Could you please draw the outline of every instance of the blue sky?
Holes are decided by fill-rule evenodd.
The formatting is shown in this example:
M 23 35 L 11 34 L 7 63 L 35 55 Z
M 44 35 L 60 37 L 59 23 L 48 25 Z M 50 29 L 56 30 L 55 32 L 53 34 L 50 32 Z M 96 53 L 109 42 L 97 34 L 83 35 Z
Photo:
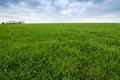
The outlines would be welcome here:
M 13 20 L 20 21 L 24 21 L 28 23 L 55 23 L 74 22 L 120 22 L 120 0 L 0 0 L 0 22 L 4 21 Z

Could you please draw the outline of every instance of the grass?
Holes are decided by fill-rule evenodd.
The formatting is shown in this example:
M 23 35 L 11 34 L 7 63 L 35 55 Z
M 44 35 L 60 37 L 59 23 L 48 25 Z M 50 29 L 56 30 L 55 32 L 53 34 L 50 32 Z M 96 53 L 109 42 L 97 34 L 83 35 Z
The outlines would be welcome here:
M 8 24 L 4 25 L 0 25 L 0 79 L 5 80 L 33 80 L 37 79 L 42 80 L 120 80 L 120 24 L 116 24 L 110 23 L 112 24 L 14 24 L 12 25 Z

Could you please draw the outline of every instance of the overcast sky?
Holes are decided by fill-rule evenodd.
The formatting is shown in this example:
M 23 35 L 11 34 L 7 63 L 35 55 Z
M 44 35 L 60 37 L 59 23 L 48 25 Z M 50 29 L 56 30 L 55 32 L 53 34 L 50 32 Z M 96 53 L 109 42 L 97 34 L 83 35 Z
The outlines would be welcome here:
M 120 0 L 0 0 L 0 22 L 4 21 L 13 20 L 20 21 L 24 21 L 28 23 L 47 23 L 51 22 L 55 23 L 55 22 L 59 23 L 70 22 L 120 22 Z

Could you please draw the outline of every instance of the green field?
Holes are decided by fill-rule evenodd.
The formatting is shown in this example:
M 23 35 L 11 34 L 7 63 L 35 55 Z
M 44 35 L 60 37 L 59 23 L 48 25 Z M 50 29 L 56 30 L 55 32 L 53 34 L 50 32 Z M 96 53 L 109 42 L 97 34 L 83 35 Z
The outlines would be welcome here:
M 110 23 L 112 24 L 10 24 L 0 25 L 0 79 L 3 80 L 36 80 L 34 79 L 43 80 L 120 80 L 120 24 L 116 24 Z

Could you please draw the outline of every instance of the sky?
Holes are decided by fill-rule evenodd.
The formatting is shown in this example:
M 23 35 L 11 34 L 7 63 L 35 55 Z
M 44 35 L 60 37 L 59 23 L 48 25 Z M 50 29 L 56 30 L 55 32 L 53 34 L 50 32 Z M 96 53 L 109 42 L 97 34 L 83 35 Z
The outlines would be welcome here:
M 18 21 L 24 21 L 27 23 L 73 23 L 96 22 L 96 23 L 103 22 L 112 22 L 119 23 L 120 21 L 120 0 L 0 0 L 0 22 L 5 21 L 13 20 Z

